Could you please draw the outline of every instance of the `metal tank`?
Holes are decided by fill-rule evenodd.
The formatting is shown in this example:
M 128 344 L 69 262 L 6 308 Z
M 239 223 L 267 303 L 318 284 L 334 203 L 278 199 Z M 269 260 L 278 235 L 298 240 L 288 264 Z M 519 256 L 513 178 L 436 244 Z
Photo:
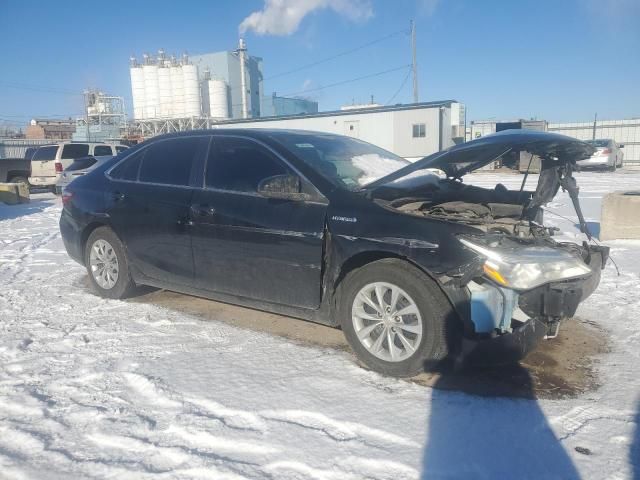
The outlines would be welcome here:
M 172 64 L 170 68 L 171 94 L 172 98 L 171 105 L 171 118 L 180 118 L 185 116 L 184 111 L 184 81 L 183 77 L 182 66 L 177 63 L 173 57 L 172 60 Z
M 200 116 L 200 91 L 199 87 L 197 66 L 188 63 L 188 58 L 186 54 L 183 57 L 182 71 L 184 83 L 184 117 L 196 117 Z
M 158 118 L 160 113 L 159 102 L 158 66 L 148 55 L 145 55 L 145 65 L 142 67 L 144 75 L 145 95 L 145 109 L 144 114 L 145 118 Z
M 216 79 L 212 79 L 208 81 L 209 100 L 210 116 L 214 118 L 225 119 L 229 118 L 228 99 L 228 89 L 225 81 Z
M 144 114 L 146 98 L 145 97 L 145 92 L 144 73 L 142 67 L 138 65 L 135 57 L 131 57 L 130 62 L 130 71 L 133 106 L 133 115 L 135 120 L 141 120 L 145 118 Z
M 159 118 L 170 118 L 172 109 L 171 73 L 170 68 L 164 65 L 160 65 L 158 69 L 159 104 Z

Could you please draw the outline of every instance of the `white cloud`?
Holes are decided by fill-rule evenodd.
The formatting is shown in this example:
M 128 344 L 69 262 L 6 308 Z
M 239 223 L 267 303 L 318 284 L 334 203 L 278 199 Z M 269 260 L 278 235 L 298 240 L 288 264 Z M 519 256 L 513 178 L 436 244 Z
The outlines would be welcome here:
M 301 90 L 305 91 L 313 86 L 313 81 L 310 79 L 308 78 L 304 80 Z
M 239 26 L 241 35 L 248 31 L 252 31 L 259 35 L 272 35 L 285 36 L 294 33 L 298 28 L 305 16 L 317 10 L 324 9 L 330 9 L 343 16 L 353 21 L 365 21 L 373 16 L 373 10 L 369 0 L 266 0 L 263 10 L 253 12 L 243 20 Z

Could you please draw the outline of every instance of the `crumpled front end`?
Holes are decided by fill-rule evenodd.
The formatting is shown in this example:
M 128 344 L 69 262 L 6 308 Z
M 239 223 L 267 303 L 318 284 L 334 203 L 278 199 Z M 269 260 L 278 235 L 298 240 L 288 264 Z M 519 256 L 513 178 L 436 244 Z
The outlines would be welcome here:
M 465 246 L 480 253 L 480 261 L 475 274 L 468 275 L 464 285 L 457 285 L 465 299 L 456 303 L 459 313 L 466 321 L 467 327 L 462 351 L 465 361 L 473 364 L 514 362 L 526 356 L 542 339 L 555 337 L 563 320 L 574 316 L 579 304 L 587 298 L 597 287 L 609 253 L 609 247 L 563 243 L 514 247 L 507 243 L 501 250 L 494 242 L 486 241 L 491 247 L 483 247 L 476 239 L 476 243 L 466 242 Z M 539 264 L 532 264 L 537 255 L 541 259 Z

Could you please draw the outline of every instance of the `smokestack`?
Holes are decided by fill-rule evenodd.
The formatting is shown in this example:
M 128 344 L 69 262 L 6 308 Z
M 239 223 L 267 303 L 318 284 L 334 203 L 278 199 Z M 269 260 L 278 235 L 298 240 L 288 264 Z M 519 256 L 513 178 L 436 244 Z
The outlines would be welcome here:
M 248 102 L 247 97 L 246 72 L 246 52 L 247 50 L 245 42 L 243 38 L 240 38 L 237 53 L 238 51 L 240 64 L 241 88 L 242 110 L 242 118 L 248 118 Z

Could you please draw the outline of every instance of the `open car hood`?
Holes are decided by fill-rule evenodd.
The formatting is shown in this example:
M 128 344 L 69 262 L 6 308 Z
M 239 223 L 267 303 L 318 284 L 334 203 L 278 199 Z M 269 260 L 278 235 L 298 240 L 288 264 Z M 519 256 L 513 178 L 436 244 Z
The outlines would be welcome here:
M 468 173 L 484 166 L 510 152 L 516 152 L 525 151 L 554 162 L 574 164 L 576 161 L 588 158 L 595 152 L 596 148 L 585 142 L 560 134 L 529 130 L 506 130 L 501 132 L 484 136 L 478 139 L 454 146 L 423 158 L 368 185 L 368 188 L 382 185 L 403 177 L 413 172 L 424 169 L 440 169 L 450 178 L 459 178 Z
M 540 207 L 553 199 L 561 187 L 569 193 L 579 219 L 582 231 L 590 238 L 590 234 L 583 217 L 578 200 L 578 188 L 572 173 L 576 161 L 588 158 L 596 151 L 595 147 L 585 142 L 559 134 L 529 130 L 506 130 L 501 132 L 485 136 L 478 139 L 451 147 L 443 151 L 430 155 L 365 186 L 367 190 L 387 184 L 420 170 L 429 169 L 438 169 L 444 171 L 447 177 L 457 179 L 468 173 L 483 167 L 511 152 L 527 152 L 541 158 L 541 169 L 537 186 L 527 208 L 532 209 Z

